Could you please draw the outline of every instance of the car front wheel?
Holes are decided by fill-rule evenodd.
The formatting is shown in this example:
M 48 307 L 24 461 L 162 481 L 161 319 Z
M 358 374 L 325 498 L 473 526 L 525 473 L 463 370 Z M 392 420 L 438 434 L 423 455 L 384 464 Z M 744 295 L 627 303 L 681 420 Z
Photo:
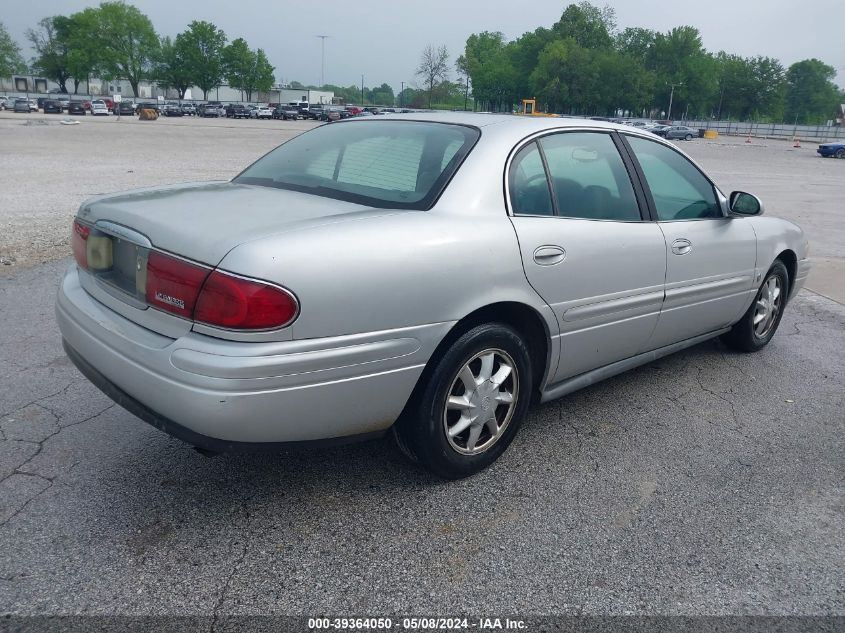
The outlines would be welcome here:
M 686 142 L 687 141 L 691 141 L 693 137 L 692 136 L 691 134 L 687 134 L 685 137 Z
M 528 346 L 517 332 L 505 324 L 491 323 L 477 326 L 465 333 L 429 368 L 402 417 L 394 426 L 394 434 L 400 448 L 411 458 L 445 479 L 459 479 L 476 473 L 493 463 L 507 449 L 528 409 L 532 384 L 531 365 Z
M 766 275 L 751 305 L 741 319 L 725 334 L 720 338 L 729 346 L 740 351 L 749 352 L 755 352 L 766 346 L 774 335 L 780 323 L 787 300 L 789 285 L 788 271 L 782 261 L 776 260 Z
M 845 159 L 845 149 L 838 149 L 835 154 L 835 157 L 839 159 Z

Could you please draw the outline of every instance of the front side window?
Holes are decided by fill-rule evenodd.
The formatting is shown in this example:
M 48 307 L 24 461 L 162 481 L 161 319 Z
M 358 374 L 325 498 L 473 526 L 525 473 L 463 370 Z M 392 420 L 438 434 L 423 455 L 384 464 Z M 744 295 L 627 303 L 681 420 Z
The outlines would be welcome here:
M 637 221 L 641 219 L 639 209 L 629 176 L 621 157 L 610 135 L 605 133 L 589 132 L 556 133 L 538 140 L 545 155 L 559 215 L 566 217 L 600 220 Z
M 430 208 L 481 134 L 476 129 L 460 125 L 407 121 L 380 121 L 372 123 L 352 122 L 323 126 L 296 137 L 264 156 L 235 178 L 234 182 L 287 189 L 383 208 L 412 209 L 421 210 Z
M 641 166 L 648 187 L 651 192 L 659 221 L 723 217 L 718 203 L 713 185 L 707 179 L 693 164 L 679 153 L 660 143 L 638 137 L 626 136 L 627 140 Z

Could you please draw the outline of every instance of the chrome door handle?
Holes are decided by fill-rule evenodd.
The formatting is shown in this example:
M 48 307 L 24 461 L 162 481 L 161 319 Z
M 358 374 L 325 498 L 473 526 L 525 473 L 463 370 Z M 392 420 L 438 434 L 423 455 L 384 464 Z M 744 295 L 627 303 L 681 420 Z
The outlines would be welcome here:
M 566 254 L 564 248 L 554 245 L 544 245 L 535 249 L 533 256 L 535 263 L 542 266 L 550 266 L 564 261 Z
M 674 240 L 671 247 L 672 252 L 677 255 L 683 255 L 691 251 L 692 245 L 690 241 L 684 238 L 680 238 Z

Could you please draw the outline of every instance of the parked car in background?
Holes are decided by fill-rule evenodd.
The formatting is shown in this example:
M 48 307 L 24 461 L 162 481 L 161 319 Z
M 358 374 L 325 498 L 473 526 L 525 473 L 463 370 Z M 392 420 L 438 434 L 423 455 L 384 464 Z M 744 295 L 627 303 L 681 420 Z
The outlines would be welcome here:
M 655 124 L 649 131 L 654 134 L 659 136 L 663 136 L 664 134 L 671 126 L 667 125 L 659 124 Z
M 212 452 L 265 449 L 272 443 L 354 439 L 392 432 L 400 448 L 411 458 L 445 478 L 467 477 L 496 461 L 514 438 L 532 401 L 545 402 L 719 335 L 727 346 L 746 352 L 762 350 L 775 335 L 788 301 L 803 287 L 810 268 L 806 235 L 794 223 L 766 216 L 757 197 L 737 190 L 726 197 L 706 174 L 673 144 L 627 126 L 573 119 L 440 112 L 353 120 L 318 127 L 285 142 L 228 182 L 186 184 L 100 196 L 83 202 L 72 224 L 71 243 L 75 261 L 60 284 L 56 312 L 65 350 L 84 375 L 118 403 L 158 429 Z M 786 353 L 783 347 L 756 367 L 774 373 Z
M 171 117 L 183 117 L 183 112 L 181 107 L 178 102 L 167 102 L 164 107 L 164 116 Z
M 231 103 L 226 106 L 225 110 L 227 118 L 249 118 L 250 112 L 243 104 L 237 103 Z
M 297 120 L 299 117 L 299 113 L 297 108 L 287 105 L 277 105 L 274 109 L 272 115 L 274 119 L 291 120 Z
M 218 101 L 210 101 L 202 106 L 202 111 L 201 116 L 206 117 L 225 117 L 225 109 L 222 103 Z
M 28 104 L 29 102 L 29 107 L 31 112 L 37 112 L 39 108 L 38 109 L 37 101 L 34 99 L 29 99 Z
M 669 128 L 663 131 L 660 135 L 665 138 L 671 140 L 678 140 L 680 139 L 689 141 L 698 136 L 698 131 L 686 126 L 670 126 Z
M 344 107 L 349 113 L 350 111 L 351 116 L 355 116 L 361 112 L 362 108 L 352 105 L 348 105 Z
M 834 157 L 840 159 L 845 159 L 845 141 L 838 141 L 836 142 L 824 143 L 819 145 L 817 152 L 823 157 Z
M 250 113 L 250 118 L 263 119 L 272 119 L 272 111 L 269 107 L 265 106 L 256 106 Z
M 196 116 L 196 106 L 192 103 L 182 103 L 181 108 L 184 115 L 189 116 Z
M 114 104 L 112 111 L 115 115 L 126 116 L 132 116 L 136 114 L 136 107 L 135 103 L 129 100 L 123 100 L 120 102 Z
M 109 113 L 109 111 L 106 104 L 104 100 L 91 100 L 91 114 L 95 116 L 105 115 L 106 117 Z M 134 112 L 134 108 L 131 107 L 131 104 L 127 104 L 130 106 L 130 114 Z
M 10 100 L 7 96 L 0 96 L 0 110 L 4 110 L 8 109 L 12 106 L 12 102 Z
M 45 99 L 42 103 L 42 109 L 45 114 L 50 113 L 56 114 L 60 114 L 63 112 L 61 103 L 57 100 L 53 99 Z
M 349 116 L 343 107 L 330 107 L 324 107 L 319 117 L 319 120 L 327 122 L 338 121 Z M 344 117 L 344 112 L 347 115 Z
M 99 98 L 104 102 L 106 106 L 109 111 L 113 111 L 115 103 L 111 98 L 103 97 Z M 131 102 L 131 100 L 128 101 Z
M 27 99 L 15 99 L 13 106 L 13 111 L 17 113 L 31 113 L 30 101 Z
M 135 114 L 140 114 L 141 110 L 147 109 L 156 111 L 158 114 L 162 114 L 162 106 L 157 102 L 146 101 L 142 102 L 135 103 Z
M 69 101 L 67 110 L 69 115 L 80 115 L 85 116 L 86 112 L 86 109 L 83 101 L 73 100 Z

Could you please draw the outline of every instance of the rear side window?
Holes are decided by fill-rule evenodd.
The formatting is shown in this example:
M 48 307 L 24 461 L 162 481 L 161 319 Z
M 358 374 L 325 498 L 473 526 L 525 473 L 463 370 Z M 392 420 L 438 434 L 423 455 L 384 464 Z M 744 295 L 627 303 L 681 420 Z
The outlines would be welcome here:
M 712 184 L 693 164 L 679 153 L 660 143 L 627 135 L 628 141 L 641 167 L 652 196 L 659 220 L 664 221 L 722 217 L 722 213 Z
M 629 176 L 617 148 L 609 134 L 593 132 L 572 132 L 555 134 L 541 138 L 539 142 L 545 155 L 560 216 L 599 220 L 636 221 L 641 219 L 639 208 Z
M 235 182 L 288 189 L 377 207 L 422 210 L 430 208 L 481 134 L 476 129 L 452 124 L 406 121 L 384 121 L 362 122 L 357 121 L 323 126 L 294 138 L 260 159 L 236 178 Z
M 532 142 L 524 147 L 517 153 L 512 162 L 509 176 L 510 180 L 509 185 L 513 213 L 521 215 L 554 215 L 554 211 L 544 165 L 536 142 Z

